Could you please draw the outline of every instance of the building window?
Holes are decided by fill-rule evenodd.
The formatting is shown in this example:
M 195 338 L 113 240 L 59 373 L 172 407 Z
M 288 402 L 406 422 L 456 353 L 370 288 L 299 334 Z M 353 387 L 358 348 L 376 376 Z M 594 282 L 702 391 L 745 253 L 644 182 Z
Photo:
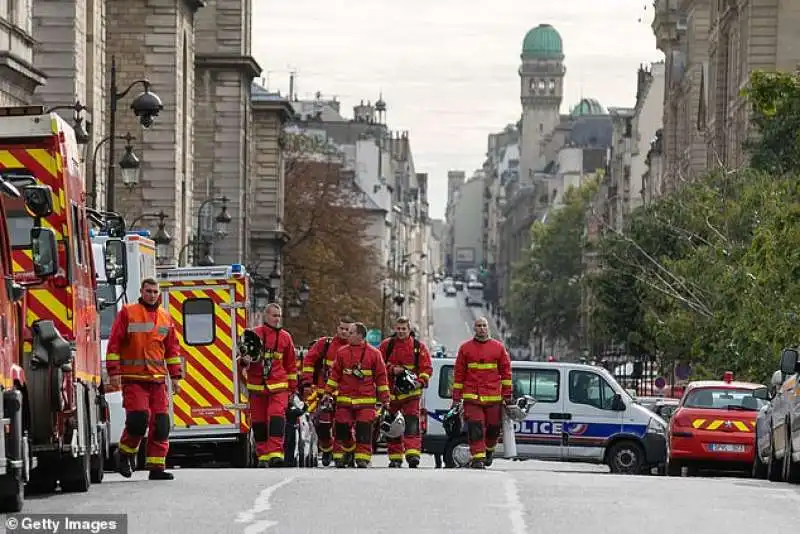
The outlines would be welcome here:
M 186 344 L 191 346 L 202 345 L 207 345 L 213 343 L 215 339 L 215 323 L 214 319 L 215 315 L 214 304 L 210 299 L 198 299 L 194 298 L 185 300 L 182 307 L 183 321 L 183 336 Z

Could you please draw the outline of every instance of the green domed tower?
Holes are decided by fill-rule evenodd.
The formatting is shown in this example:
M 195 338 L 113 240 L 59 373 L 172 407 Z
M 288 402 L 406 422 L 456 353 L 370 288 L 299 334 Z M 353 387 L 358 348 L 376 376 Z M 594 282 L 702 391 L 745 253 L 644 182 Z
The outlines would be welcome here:
M 551 24 L 540 24 L 527 32 L 523 40 L 521 56 L 522 63 L 519 72 L 521 84 L 522 132 L 520 146 L 520 176 L 525 177 L 529 176 L 544 164 L 540 159 L 540 142 L 554 130 L 560 122 L 560 108 L 563 96 L 563 80 L 565 73 L 562 37 Z
M 557 30 L 551 24 L 541 24 L 528 31 L 523 40 L 522 52 L 521 56 L 523 60 L 527 58 L 558 59 L 563 59 L 563 45 L 561 37 Z

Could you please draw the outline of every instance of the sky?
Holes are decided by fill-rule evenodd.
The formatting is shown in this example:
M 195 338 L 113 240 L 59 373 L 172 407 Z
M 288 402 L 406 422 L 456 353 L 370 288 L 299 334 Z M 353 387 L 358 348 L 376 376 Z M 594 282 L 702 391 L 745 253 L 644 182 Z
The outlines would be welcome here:
M 312 98 L 318 90 L 326 98 L 338 97 L 344 116 L 352 116 L 352 107 L 362 100 L 376 101 L 381 92 L 387 104 L 387 123 L 392 130 L 409 132 L 416 172 L 428 172 L 430 213 L 433 218 L 443 218 L 446 204 L 446 171 L 459 168 L 469 175 L 484 163 L 488 135 L 518 120 L 521 112 L 519 70 L 522 41 L 526 32 L 541 23 L 551 23 L 563 37 L 566 71 L 563 114 L 583 97 L 595 97 L 604 107 L 629 107 L 635 104 L 636 72 L 640 65 L 662 60 L 650 25 L 653 15 L 652 0 L 405 0 L 401 2 L 386 0 L 254 0 L 252 53 L 263 69 L 263 81 L 268 89 L 288 94 L 290 71 L 296 72 L 295 91 L 300 99 Z

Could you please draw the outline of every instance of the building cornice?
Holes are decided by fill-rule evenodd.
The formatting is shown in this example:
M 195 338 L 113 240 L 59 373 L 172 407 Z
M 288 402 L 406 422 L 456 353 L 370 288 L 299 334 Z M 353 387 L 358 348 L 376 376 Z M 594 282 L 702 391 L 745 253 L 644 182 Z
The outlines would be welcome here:
M 260 76 L 262 72 L 262 68 L 260 66 L 252 56 L 245 56 L 229 54 L 199 54 L 195 56 L 195 68 L 217 69 L 233 71 L 237 71 L 249 77 L 249 81 Z

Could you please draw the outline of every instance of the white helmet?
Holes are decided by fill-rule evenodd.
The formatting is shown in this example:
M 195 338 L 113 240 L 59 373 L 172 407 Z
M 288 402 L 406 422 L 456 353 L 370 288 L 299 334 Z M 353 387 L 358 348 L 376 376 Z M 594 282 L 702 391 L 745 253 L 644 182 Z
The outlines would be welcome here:
M 525 395 L 516 400 L 514 404 L 510 404 L 505 407 L 507 416 L 512 420 L 517 422 L 521 422 L 525 420 L 530 410 L 537 401 L 531 396 Z
M 405 430 L 405 420 L 402 413 L 399 411 L 392 415 L 389 411 L 386 411 L 383 416 L 380 425 L 380 430 L 388 439 L 392 439 L 401 437 Z

